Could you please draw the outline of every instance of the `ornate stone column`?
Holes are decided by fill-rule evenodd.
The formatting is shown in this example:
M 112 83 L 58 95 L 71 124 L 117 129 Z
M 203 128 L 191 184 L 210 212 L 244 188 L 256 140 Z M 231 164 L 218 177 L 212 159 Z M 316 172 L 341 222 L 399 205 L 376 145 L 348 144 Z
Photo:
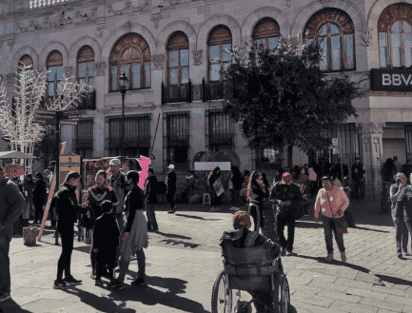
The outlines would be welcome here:
M 373 122 L 369 123 L 357 124 L 362 130 L 363 152 L 363 160 L 366 173 L 365 177 L 366 183 L 366 195 L 372 196 L 376 199 L 381 196 L 383 178 L 382 177 L 381 170 L 384 160 L 382 160 L 383 154 L 383 149 L 382 136 L 385 123 L 381 122 Z

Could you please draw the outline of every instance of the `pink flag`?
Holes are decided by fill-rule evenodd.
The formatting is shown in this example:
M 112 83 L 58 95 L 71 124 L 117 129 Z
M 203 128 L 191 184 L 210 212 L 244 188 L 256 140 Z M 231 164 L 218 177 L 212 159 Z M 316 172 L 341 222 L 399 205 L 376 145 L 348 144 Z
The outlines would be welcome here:
M 139 160 L 138 158 L 138 163 L 140 164 L 142 171 L 139 173 L 140 177 L 138 185 L 142 190 L 144 190 L 145 180 L 148 175 L 148 170 L 151 163 L 151 159 L 143 156 L 140 156 Z

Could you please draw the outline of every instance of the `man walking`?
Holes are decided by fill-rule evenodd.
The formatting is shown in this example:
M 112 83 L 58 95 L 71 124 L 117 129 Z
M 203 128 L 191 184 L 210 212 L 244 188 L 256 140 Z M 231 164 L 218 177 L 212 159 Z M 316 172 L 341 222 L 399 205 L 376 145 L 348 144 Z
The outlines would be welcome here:
M 355 163 L 353 164 L 351 169 L 352 173 L 353 185 L 354 191 L 353 196 L 354 194 L 354 199 L 358 201 L 361 201 L 362 197 L 361 192 L 361 183 L 363 176 L 365 172 L 362 164 L 359 157 L 355 157 Z
M 113 190 L 118 200 L 119 204 L 115 207 L 113 211 L 113 215 L 117 221 L 121 236 L 123 233 L 123 219 L 122 214 L 124 207 L 124 200 L 126 193 L 126 179 L 124 174 L 121 170 L 122 165 L 120 159 L 111 159 L 109 163 L 109 168 L 108 168 L 112 175 L 108 181 L 108 186 L 113 188 Z M 120 256 L 120 246 L 118 246 L 116 251 L 116 255 L 115 259 L 117 263 Z
M 10 299 L 11 278 L 10 277 L 10 267 L 9 252 L 10 244 L 13 234 L 13 224 L 19 217 L 25 205 L 25 200 L 18 188 L 11 180 L 6 179 L 3 168 L 0 166 L 0 302 Z
M 407 256 L 408 234 L 408 230 L 405 223 L 403 213 L 398 215 L 398 221 L 395 225 L 396 234 L 396 238 L 397 254 L 399 258 L 402 258 L 402 249 Z M 391 186 L 390 191 L 391 208 L 392 214 L 392 218 L 395 219 L 395 208 L 398 202 L 399 196 L 405 187 L 407 187 L 406 182 L 406 176 L 402 173 L 398 173 L 396 179 L 396 183 Z
M 282 175 L 282 181 L 275 184 L 271 191 L 270 198 L 276 201 L 278 205 L 278 211 L 276 217 L 277 232 L 278 234 L 280 244 L 282 248 L 282 256 L 286 255 L 286 251 L 290 254 L 292 254 L 294 240 L 295 226 L 295 219 L 297 214 L 299 201 L 302 199 L 302 195 L 298 186 L 292 183 L 294 178 L 292 176 L 288 171 Z M 288 226 L 288 239 L 285 238 L 284 231 L 285 226 Z
M 145 200 L 146 208 L 148 223 L 148 231 L 152 231 L 156 232 L 159 231 L 155 213 L 157 201 L 157 190 L 156 192 L 157 179 L 152 168 L 148 168 L 148 176 L 146 179 L 146 185 Z
M 176 210 L 177 206 L 175 205 L 174 198 L 176 190 L 176 173 L 174 172 L 174 168 L 175 168 L 173 164 L 168 165 L 168 173 L 165 181 L 167 188 L 166 198 L 170 205 L 170 209 L 168 213 L 172 214 L 176 212 Z

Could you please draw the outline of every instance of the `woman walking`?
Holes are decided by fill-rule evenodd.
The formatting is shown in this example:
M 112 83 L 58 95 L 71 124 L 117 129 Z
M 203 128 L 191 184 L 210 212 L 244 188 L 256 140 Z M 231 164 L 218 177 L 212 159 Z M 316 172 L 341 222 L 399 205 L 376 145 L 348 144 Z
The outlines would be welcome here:
M 43 178 L 43 175 L 39 172 L 38 171 L 35 175 L 36 180 L 34 189 L 33 190 L 33 202 L 35 209 L 35 218 L 34 223 L 36 223 L 41 224 L 41 223 L 43 219 L 43 207 L 45 203 L 46 197 L 47 196 L 46 183 Z
M 220 169 L 219 167 L 215 167 L 213 171 L 211 171 L 208 177 L 207 181 L 211 191 L 211 207 L 210 212 L 216 211 L 220 211 L 219 207 L 218 209 L 219 199 L 220 195 L 216 193 L 220 191 L 216 189 L 215 183 L 218 184 L 216 182 L 220 181 L 220 175 L 221 177 Z
M 244 179 L 238 167 L 236 166 L 232 166 L 231 171 L 232 172 L 229 184 L 229 190 L 231 191 L 233 207 L 229 210 L 234 211 L 240 210 L 240 193 Z
M 121 249 L 120 272 L 118 278 L 119 283 L 123 283 L 128 269 L 131 257 L 135 254 L 137 255 L 138 271 L 137 277 L 131 284 L 134 286 L 143 286 L 146 284 L 145 265 L 145 254 L 143 248 L 147 248 L 148 246 L 147 221 L 143 213 L 144 203 L 144 193 L 138 185 L 139 179 L 139 173 L 136 171 L 129 171 L 126 176 L 128 185 L 131 189 L 125 199 L 125 211 L 127 215 L 124 232 L 122 238 Z
M 90 212 L 86 208 L 87 204 L 85 203 L 79 206 L 75 192 L 76 188 L 79 184 L 80 178 L 80 174 L 73 171 L 68 173 L 63 184 L 54 197 L 55 200 L 58 217 L 57 229 L 60 234 L 62 243 L 62 252 L 58 262 L 57 278 L 54 283 L 54 289 L 63 289 L 73 285 L 77 285 L 81 284 L 82 280 L 76 280 L 71 274 L 70 268 L 71 262 L 71 257 L 73 249 L 74 231 L 74 224 L 77 219 L 77 214 L 82 214 L 86 213 L 90 218 Z M 65 274 L 65 278 L 63 281 L 63 271 Z
M 264 184 L 262 175 L 258 172 L 254 171 L 250 176 L 248 185 L 247 190 L 247 198 L 249 201 L 249 208 L 248 213 L 252 216 L 254 223 L 255 227 L 255 231 L 260 231 L 256 227 L 258 223 L 260 224 L 259 228 L 263 228 L 263 203 L 265 199 L 269 198 L 269 191 L 266 185 Z M 260 210 L 260 222 L 258 218 L 257 210 Z
M 113 188 L 107 186 L 107 174 L 103 169 L 97 172 L 95 179 L 95 185 L 89 189 L 86 198 L 86 202 L 91 213 L 91 217 L 85 221 L 89 231 L 90 238 L 93 238 L 93 234 L 94 226 L 96 221 L 102 214 L 101 203 L 106 200 L 111 201 L 113 206 L 117 206 L 119 204 Z M 91 278 L 94 279 L 96 275 L 97 253 L 94 252 L 94 245 L 92 240 L 90 251 L 90 255 L 91 259 L 92 271 Z
M 349 207 L 349 200 L 347 197 L 345 192 L 340 188 L 335 186 L 330 176 L 322 177 L 323 188 L 319 190 L 315 205 L 314 219 L 317 224 L 319 221 L 319 215 L 324 227 L 324 233 L 327 251 L 327 255 L 326 259 L 330 261 L 333 259 L 333 249 L 332 232 L 334 233 L 335 239 L 341 254 L 341 259 L 344 264 L 346 259 L 343 235 L 337 231 L 335 223 L 335 218 L 342 218 L 345 210 Z

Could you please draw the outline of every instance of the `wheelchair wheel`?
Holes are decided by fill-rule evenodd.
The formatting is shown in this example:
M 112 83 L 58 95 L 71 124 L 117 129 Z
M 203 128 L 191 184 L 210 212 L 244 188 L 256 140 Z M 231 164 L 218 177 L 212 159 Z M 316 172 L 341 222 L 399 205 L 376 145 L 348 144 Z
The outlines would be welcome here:
M 290 294 L 289 285 L 287 279 L 285 275 L 281 273 L 277 273 L 275 277 L 275 286 L 273 304 L 274 304 L 275 312 L 280 313 L 287 313 L 289 312 L 290 300 Z
M 258 205 L 257 205 L 254 204 L 249 206 L 248 213 L 253 217 L 255 217 L 256 218 L 253 218 L 254 226 L 254 231 L 260 232 L 259 231 L 259 230 L 261 226 L 261 211 Z
M 221 271 L 216 278 L 213 286 L 211 303 L 212 313 L 232 313 L 232 290 L 228 288 L 228 284 L 225 273 L 224 271 Z

